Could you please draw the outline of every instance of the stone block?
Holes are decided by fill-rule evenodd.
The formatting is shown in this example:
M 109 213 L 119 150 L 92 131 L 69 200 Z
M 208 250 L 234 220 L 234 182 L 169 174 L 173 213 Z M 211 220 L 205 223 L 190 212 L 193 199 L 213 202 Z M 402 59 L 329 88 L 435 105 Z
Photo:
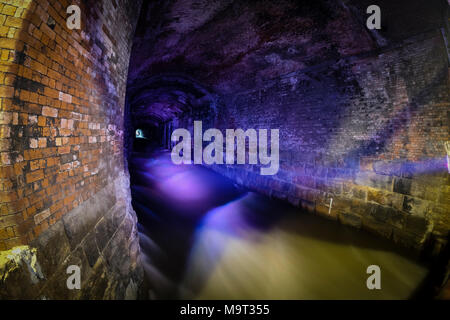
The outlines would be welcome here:
M 394 179 L 393 192 L 402 194 L 406 195 L 410 195 L 411 193 L 411 189 L 412 181 L 411 179 L 403 178 L 396 178 Z
M 64 226 L 67 236 L 72 248 L 75 248 L 82 240 L 94 227 L 104 214 L 106 214 L 114 204 L 116 200 L 114 193 L 111 192 L 110 188 L 104 188 L 93 197 L 62 217 L 63 219 Z
M 403 210 L 414 216 L 425 218 L 426 214 L 428 211 L 429 206 L 429 202 L 421 199 L 415 198 L 409 196 L 405 196 L 404 199 L 403 206 Z
M 91 269 L 84 253 L 82 247 L 77 247 L 65 260 L 61 261 L 60 267 L 46 283 L 39 293 L 37 298 L 42 299 L 50 299 L 52 300 L 57 299 L 70 300 L 79 299 L 82 290 L 71 290 L 67 288 L 67 280 L 69 276 L 67 272 L 68 267 L 72 265 L 77 266 L 80 268 L 81 289 L 87 285 L 91 273 Z
M 413 179 L 411 185 L 410 192 L 409 194 L 414 197 L 430 201 L 437 201 L 439 197 L 439 190 L 442 185 L 442 182 L 440 183 L 433 180 Z
M 339 212 L 338 214 L 338 218 L 340 222 L 344 225 L 352 226 L 353 227 L 357 228 L 361 228 L 362 224 L 362 220 L 361 217 L 355 214 L 342 212 Z
M 423 247 L 424 241 L 425 240 L 423 235 L 419 235 L 415 233 L 400 229 L 394 228 L 392 237 L 394 241 L 395 242 L 403 246 L 404 247 L 411 248 L 418 251 Z
M 356 174 L 354 182 L 358 185 L 371 187 L 377 189 L 382 189 L 388 191 L 392 191 L 392 185 L 393 177 L 384 175 L 380 175 L 372 172 L 358 172 Z
M 450 207 L 450 185 L 445 185 L 447 186 L 441 186 L 439 190 L 438 201 L 440 203 L 443 205 L 445 205 L 448 207 Z
M 330 211 L 329 205 L 328 205 L 321 203 L 317 203 L 315 207 L 315 213 L 320 216 L 332 220 L 337 220 L 337 211 L 332 208 Z
M 122 221 L 118 221 L 121 219 L 116 216 L 123 213 L 119 211 L 122 210 L 124 215 L 126 212 L 126 207 L 117 207 L 115 206 L 101 219 L 95 227 L 95 236 L 98 247 L 101 253 L 103 250 L 118 228 L 118 227 Z
M 23 299 L 34 299 L 38 291 L 44 284 L 44 277 L 41 271 L 39 263 L 36 258 L 36 249 L 32 248 L 29 246 L 20 246 L 7 251 L 0 251 L 0 299 L 16 299 L 19 297 Z
M 100 253 L 99 249 L 97 245 L 96 236 L 96 230 L 89 232 L 83 241 L 81 245 L 90 267 L 93 267 L 99 258 L 100 257 Z M 109 235 L 105 234 L 105 238 Z
M 381 175 L 398 176 L 400 177 L 402 173 L 401 169 L 402 167 L 402 162 L 398 161 L 377 161 L 373 163 L 373 166 L 374 172 Z
M 367 197 L 367 201 L 369 201 L 377 203 L 381 205 L 392 207 L 398 210 L 402 210 L 403 208 L 403 200 L 404 196 L 401 194 L 384 191 L 371 188 L 368 189 Z
M 130 250 L 131 243 L 138 240 L 136 229 L 136 227 L 133 220 L 127 217 L 124 220 L 115 234 L 106 247 L 103 252 L 103 256 L 107 265 L 109 269 L 116 273 L 119 277 L 121 276 L 126 277 L 131 270 L 132 264 L 136 262 L 131 260 L 130 254 Z
M 53 225 L 32 242 L 30 246 L 37 248 L 37 259 L 40 263 L 43 274 L 47 279 L 53 276 L 57 270 L 57 269 L 61 267 L 62 263 L 69 255 L 71 251 L 70 245 L 65 233 L 64 227 L 61 220 Z
M 440 237 L 447 238 L 450 234 L 450 212 L 447 207 L 439 204 L 431 204 L 429 210 L 432 219 L 434 223 L 433 233 L 438 235 Z
M 340 212 L 345 212 L 347 213 L 352 212 L 352 203 L 351 199 L 348 199 L 340 197 L 335 197 L 334 199 L 333 197 L 333 202 L 332 206 L 333 210 L 337 210 Z
M 115 280 L 108 274 L 108 270 L 105 263 L 102 259 L 99 259 L 96 264 L 92 269 L 91 275 L 84 285 L 82 286 L 80 294 L 79 299 L 84 300 L 101 300 L 105 298 L 105 294 L 109 288 Z
M 300 203 L 301 209 L 305 211 L 310 213 L 314 213 L 315 211 L 315 202 L 313 202 L 305 200 L 302 199 Z
M 405 231 L 412 233 L 416 235 L 422 236 L 426 233 L 428 226 L 428 222 L 425 218 L 421 217 L 413 216 L 409 216 L 406 218 L 406 222 L 404 228 Z
M 352 197 L 361 200 L 366 200 L 367 190 L 367 188 L 358 186 L 353 186 L 351 192 Z
M 384 222 L 379 222 L 381 221 L 377 220 L 370 216 L 366 216 L 362 217 L 362 228 L 370 232 L 381 236 L 385 238 L 390 238 L 392 234 L 393 230 L 393 227 L 388 224 Z

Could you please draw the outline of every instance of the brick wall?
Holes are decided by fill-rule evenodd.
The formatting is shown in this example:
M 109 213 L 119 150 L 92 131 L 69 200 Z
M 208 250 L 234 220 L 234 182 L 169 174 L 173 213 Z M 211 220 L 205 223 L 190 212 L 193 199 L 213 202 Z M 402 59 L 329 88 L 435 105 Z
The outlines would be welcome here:
M 129 59 L 136 18 L 142 1 L 114 0 L 108 1 L 28 0 L 1 0 L 0 5 L 0 221 L 0 252 L 23 244 L 38 247 L 38 257 L 47 280 L 29 292 L 32 297 L 42 290 L 44 296 L 63 297 L 65 293 L 52 292 L 51 277 L 57 278 L 65 261 L 76 257 L 85 267 L 85 275 L 113 271 L 111 266 L 132 255 L 129 261 L 136 268 L 136 254 L 138 250 L 134 213 L 131 209 L 127 175 L 123 164 L 123 110 Z M 80 5 L 82 14 L 82 30 L 69 30 L 66 25 L 66 8 L 72 4 Z M 123 257 L 116 257 L 110 246 L 121 252 Z M 55 241 L 53 250 L 48 241 Z M 29 296 L 25 288 L 21 295 Z M 110 292 L 109 297 L 119 297 Z M 50 254 L 57 255 L 49 259 Z M 7 295 L 12 292 L 0 292 Z
M 171 127 L 192 128 L 194 120 L 204 120 L 204 128 L 280 128 L 280 147 L 281 169 L 275 177 L 261 177 L 257 166 L 216 166 L 216 170 L 251 188 L 345 223 L 375 232 L 411 247 L 421 248 L 428 243 L 438 251 L 447 242 L 449 226 L 449 176 L 446 166 L 444 142 L 449 140 L 448 58 L 441 30 L 445 30 L 448 4 L 442 0 L 420 1 L 377 1 L 382 10 L 382 30 L 370 31 L 366 26 L 368 1 L 289 1 L 260 3 L 249 1 L 218 1 L 216 9 L 206 4 L 187 5 L 190 1 L 174 2 L 158 1 L 144 9 L 133 50 L 133 63 L 130 68 L 129 88 L 141 87 L 130 107 L 135 110 L 144 107 L 137 117 L 144 118 L 150 114 L 157 119 L 169 120 L 166 114 L 177 115 Z M 177 108 L 182 100 L 166 102 L 164 86 L 146 85 L 148 78 L 175 75 L 193 80 L 220 97 L 209 115 L 202 114 L 196 105 L 191 106 L 194 111 Z M 145 97 L 161 102 L 154 108 L 141 102 Z M 178 91 L 186 91 L 184 85 L 174 84 Z M 422 16 L 421 24 L 414 20 L 414 16 Z M 216 119 L 210 122 L 211 113 Z
M 244 91 L 237 85 L 206 107 L 195 107 L 170 121 L 171 128 L 187 128 L 193 136 L 193 121 L 203 120 L 203 130 L 214 127 L 222 130 L 239 128 L 280 129 L 280 170 L 276 176 L 260 176 L 260 167 L 252 165 L 221 165 L 211 167 L 216 171 L 255 191 L 290 202 L 294 205 L 345 224 L 371 231 L 405 246 L 420 250 L 429 245 L 433 254 L 439 253 L 448 241 L 450 225 L 450 187 L 444 143 L 449 140 L 449 100 L 448 59 L 444 40 L 440 31 L 436 30 L 416 35 L 382 49 L 322 62 L 306 68 L 262 81 L 252 69 L 242 71 L 249 86 Z
M 280 128 L 280 170 L 276 176 L 260 176 L 258 166 L 215 166 L 215 170 L 256 191 L 285 200 L 310 211 L 355 227 L 367 229 L 404 245 L 418 249 L 431 242 L 436 252 L 440 251 L 447 241 L 450 224 L 450 189 L 444 142 L 449 140 L 448 62 L 443 39 L 438 31 L 410 38 L 384 50 L 324 63 L 266 81 L 253 89 L 224 96 L 214 126 L 223 130 L 227 128 Z
M 175 74 L 189 78 L 218 96 L 208 115 L 189 110 L 172 122 L 172 128 L 192 128 L 193 120 L 205 120 L 203 128 L 280 129 L 280 170 L 276 176 L 260 176 L 258 166 L 215 166 L 215 170 L 256 191 L 285 200 L 326 217 L 380 234 L 404 245 L 420 249 L 429 244 L 438 253 L 446 243 L 450 227 L 449 180 L 444 143 L 449 140 L 449 61 L 442 30 L 446 30 L 448 4 L 442 0 L 422 1 L 378 1 L 382 11 L 382 30 L 371 31 L 366 28 L 367 8 L 372 2 L 354 1 L 266 2 L 262 5 L 252 1 L 217 2 L 216 12 L 207 3 L 189 7 L 183 0 L 183 15 L 179 10 L 180 2 L 156 2 L 144 9 L 132 53 L 134 63 L 130 68 L 129 88 L 144 87 L 138 95 L 162 101 L 158 108 L 144 107 L 154 118 L 168 120 L 164 115 L 180 113 L 177 101 L 167 103 L 162 94 L 153 94 L 155 88 L 144 85 L 148 78 Z M 137 99 L 130 107 L 136 109 L 144 104 Z M 421 24 L 414 20 L 414 16 L 422 16 Z M 184 91 L 184 86 L 177 85 L 177 90 Z

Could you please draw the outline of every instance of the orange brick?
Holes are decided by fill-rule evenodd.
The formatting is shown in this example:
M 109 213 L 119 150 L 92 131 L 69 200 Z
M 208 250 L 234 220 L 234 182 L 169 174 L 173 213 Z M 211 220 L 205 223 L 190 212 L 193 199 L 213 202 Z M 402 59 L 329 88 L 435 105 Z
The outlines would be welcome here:
M 46 126 L 46 122 L 47 118 L 42 116 L 39 116 L 38 119 L 38 125 L 43 127 Z
M 56 165 L 57 163 L 58 165 L 58 158 L 54 157 L 52 158 L 48 158 L 47 161 L 47 167 L 51 167 Z
M 42 186 L 43 188 L 47 188 L 49 185 L 49 180 L 48 179 L 44 179 L 42 182 Z
M 34 70 L 40 73 L 45 75 L 47 72 L 47 67 L 44 65 L 38 62 L 39 61 L 32 60 L 31 63 L 30 67 Z
M 29 173 L 26 176 L 26 181 L 27 183 L 31 183 L 44 179 L 44 172 L 42 169 L 37 171 Z
M 49 39 L 54 40 L 56 36 L 55 32 L 49 27 L 48 26 L 47 24 L 43 23 L 42 23 L 40 28 L 42 32 L 46 34 L 47 35 Z
M 39 138 L 38 143 L 39 148 L 46 148 L 47 146 L 47 139 L 45 138 Z
M 14 87 L 6 86 L 0 86 L 0 97 L 3 98 L 12 98 L 14 95 Z M 1 44 L 1 40 L 0 38 L 0 42 Z
M 59 92 L 56 90 L 52 89 L 48 87 L 45 87 L 44 90 L 44 94 L 48 97 L 55 99 L 59 99 Z
M 58 154 L 65 154 L 70 153 L 71 148 L 69 147 L 71 146 L 65 146 L 63 147 L 59 147 L 58 150 Z
M 45 106 L 42 109 L 42 114 L 43 116 L 52 117 L 57 117 L 58 115 L 58 109 L 52 108 Z
M 36 161 L 30 161 L 30 170 L 33 171 L 40 169 L 40 164 L 38 160 L 34 160 Z

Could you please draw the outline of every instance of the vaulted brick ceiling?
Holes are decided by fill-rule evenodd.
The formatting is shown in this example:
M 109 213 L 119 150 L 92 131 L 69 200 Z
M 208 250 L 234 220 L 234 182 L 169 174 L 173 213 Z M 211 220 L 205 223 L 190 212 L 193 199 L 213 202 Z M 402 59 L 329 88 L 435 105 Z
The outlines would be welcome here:
M 288 73 L 312 67 L 326 61 L 343 59 L 375 50 L 382 46 L 394 45 L 396 41 L 434 27 L 441 21 L 440 0 L 410 2 L 406 0 L 392 1 L 385 0 L 376 2 L 383 7 L 383 29 L 379 32 L 371 32 L 366 27 L 366 9 L 372 1 L 340 0 L 300 1 L 288 0 L 281 1 L 178 0 L 174 1 L 151 1 L 143 6 L 134 44 L 129 73 L 129 92 L 135 115 L 139 117 L 149 117 L 156 121 L 164 121 L 170 119 L 176 114 L 192 108 L 191 102 L 199 98 L 197 89 L 191 90 L 185 86 L 189 79 L 217 93 L 227 93 L 254 88 L 263 82 Z M 177 88 L 177 81 L 164 81 L 164 76 L 179 77 L 184 84 Z M 146 89 L 151 82 L 154 87 Z M 430 6 L 430 1 L 437 3 Z M 157 82 L 153 77 L 159 77 Z

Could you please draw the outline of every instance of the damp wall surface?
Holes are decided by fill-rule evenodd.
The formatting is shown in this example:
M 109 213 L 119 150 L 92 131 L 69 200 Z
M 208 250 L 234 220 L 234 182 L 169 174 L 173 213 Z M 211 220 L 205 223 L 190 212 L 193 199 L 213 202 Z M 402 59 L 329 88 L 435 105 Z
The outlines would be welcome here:
M 322 64 L 275 78 L 249 90 L 224 95 L 214 126 L 223 130 L 229 128 L 280 129 L 280 169 L 275 176 L 261 176 L 259 167 L 254 165 L 214 166 L 215 170 L 254 190 L 284 200 L 318 214 L 358 228 L 363 228 L 391 239 L 400 244 L 420 250 L 431 241 L 436 254 L 447 242 L 450 223 L 450 186 L 444 142 L 449 140 L 449 101 L 448 64 L 445 43 L 439 31 L 412 38 L 380 51 Z
M 404 246 L 433 255 L 439 255 L 447 244 L 450 230 L 449 177 L 445 144 L 449 139 L 449 95 L 448 2 L 439 0 L 378 0 L 382 17 L 381 30 L 369 30 L 366 25 L 368 1 L 337 1 L 333 0 L 269 2 L 218 0 L 213 5 L 185 0 L 157 1 L 144 4 L 134 40 L 128 83 L 128 121 L 137 126 L 151 126 L 165 132 L 181 128 L 189 129 L 193 138 L 194 120 L 202 121 L 203 129 L 216 128 L 225 133 L 225 129 L 280 129 L 280 170 L 274 176 L 261 176 L 259 167 L 254 165 L 216 165 L 211 168 L 252 190 L 287 201 L 306 210 L 357 228 L 368 230 Z M 132 140 L 133 131 L 127 135 Z
M 167 129 L 186 128 L 192 132 L 195 119 L 203 121 L 203 129 L 218 128 L 225 134 L 225 129 L 280 129 L 280 170 L 275 176 L 260 176 L 260 167 L 252 165 L 216 165 L 213 169 L 256 191 L 285 200 L 316 213 L 352 226 L 369 230 L 405 246 L 438 254 L 448 242 L 450 189 L 445 144 L 449 139 L 449 58 L 447 40 L 448 5 L 443 1 L 417 1 L 379 2 L 382 12 L 382 28 L 378 31 L 367 30 L 365 23 L 367 1 L 323 1 L 313 2 L 284 1 L 260 6 L 252 2 L 218 1 L 215 7 L 201 5 L 189 9 L 189 0 L 144 7 L 147 16 L 143 17 L 134 42 L 128 87 L 135 93 L 129 108 L 134 110 L 134 119 L 151 119 L 152 125 Z M 146 87 L 148 79 L 175 77 L 202 87 L 207 93 L 200 104 L 185 98 L 191 93 L 180 83 L 172 82 L 170 90 L 152 81 L 152 88 Z M 138 100 L 145 97 L 156 103 L 145 105 Z M 157 24 L 150 18 L 159 16 Z
M 140 264 L 135 214 L 131 206 L 128 174 L 123 162 L 123 125 L 124 103 L 129 60 L 136 22 L 134 17 L 139 15 L 141 1 L 114 0 L 110 1 L 2 0 L 0 4 L 0 156 L 0 250 L 3 254 L 0 267 L 0 298 L 71 299 L 75 298 L 108 299 L 136 298 L 143 276 Z M 66 24 L 67 17 L 66 8 L 74 4 L 81 8 L 81 30 L 69 30 Z M 71 265 L 79 266 L 81 271 L 81 290 L 67 290 L 67 268 Z M 32 268 L 26 267 L 34 260 Z

